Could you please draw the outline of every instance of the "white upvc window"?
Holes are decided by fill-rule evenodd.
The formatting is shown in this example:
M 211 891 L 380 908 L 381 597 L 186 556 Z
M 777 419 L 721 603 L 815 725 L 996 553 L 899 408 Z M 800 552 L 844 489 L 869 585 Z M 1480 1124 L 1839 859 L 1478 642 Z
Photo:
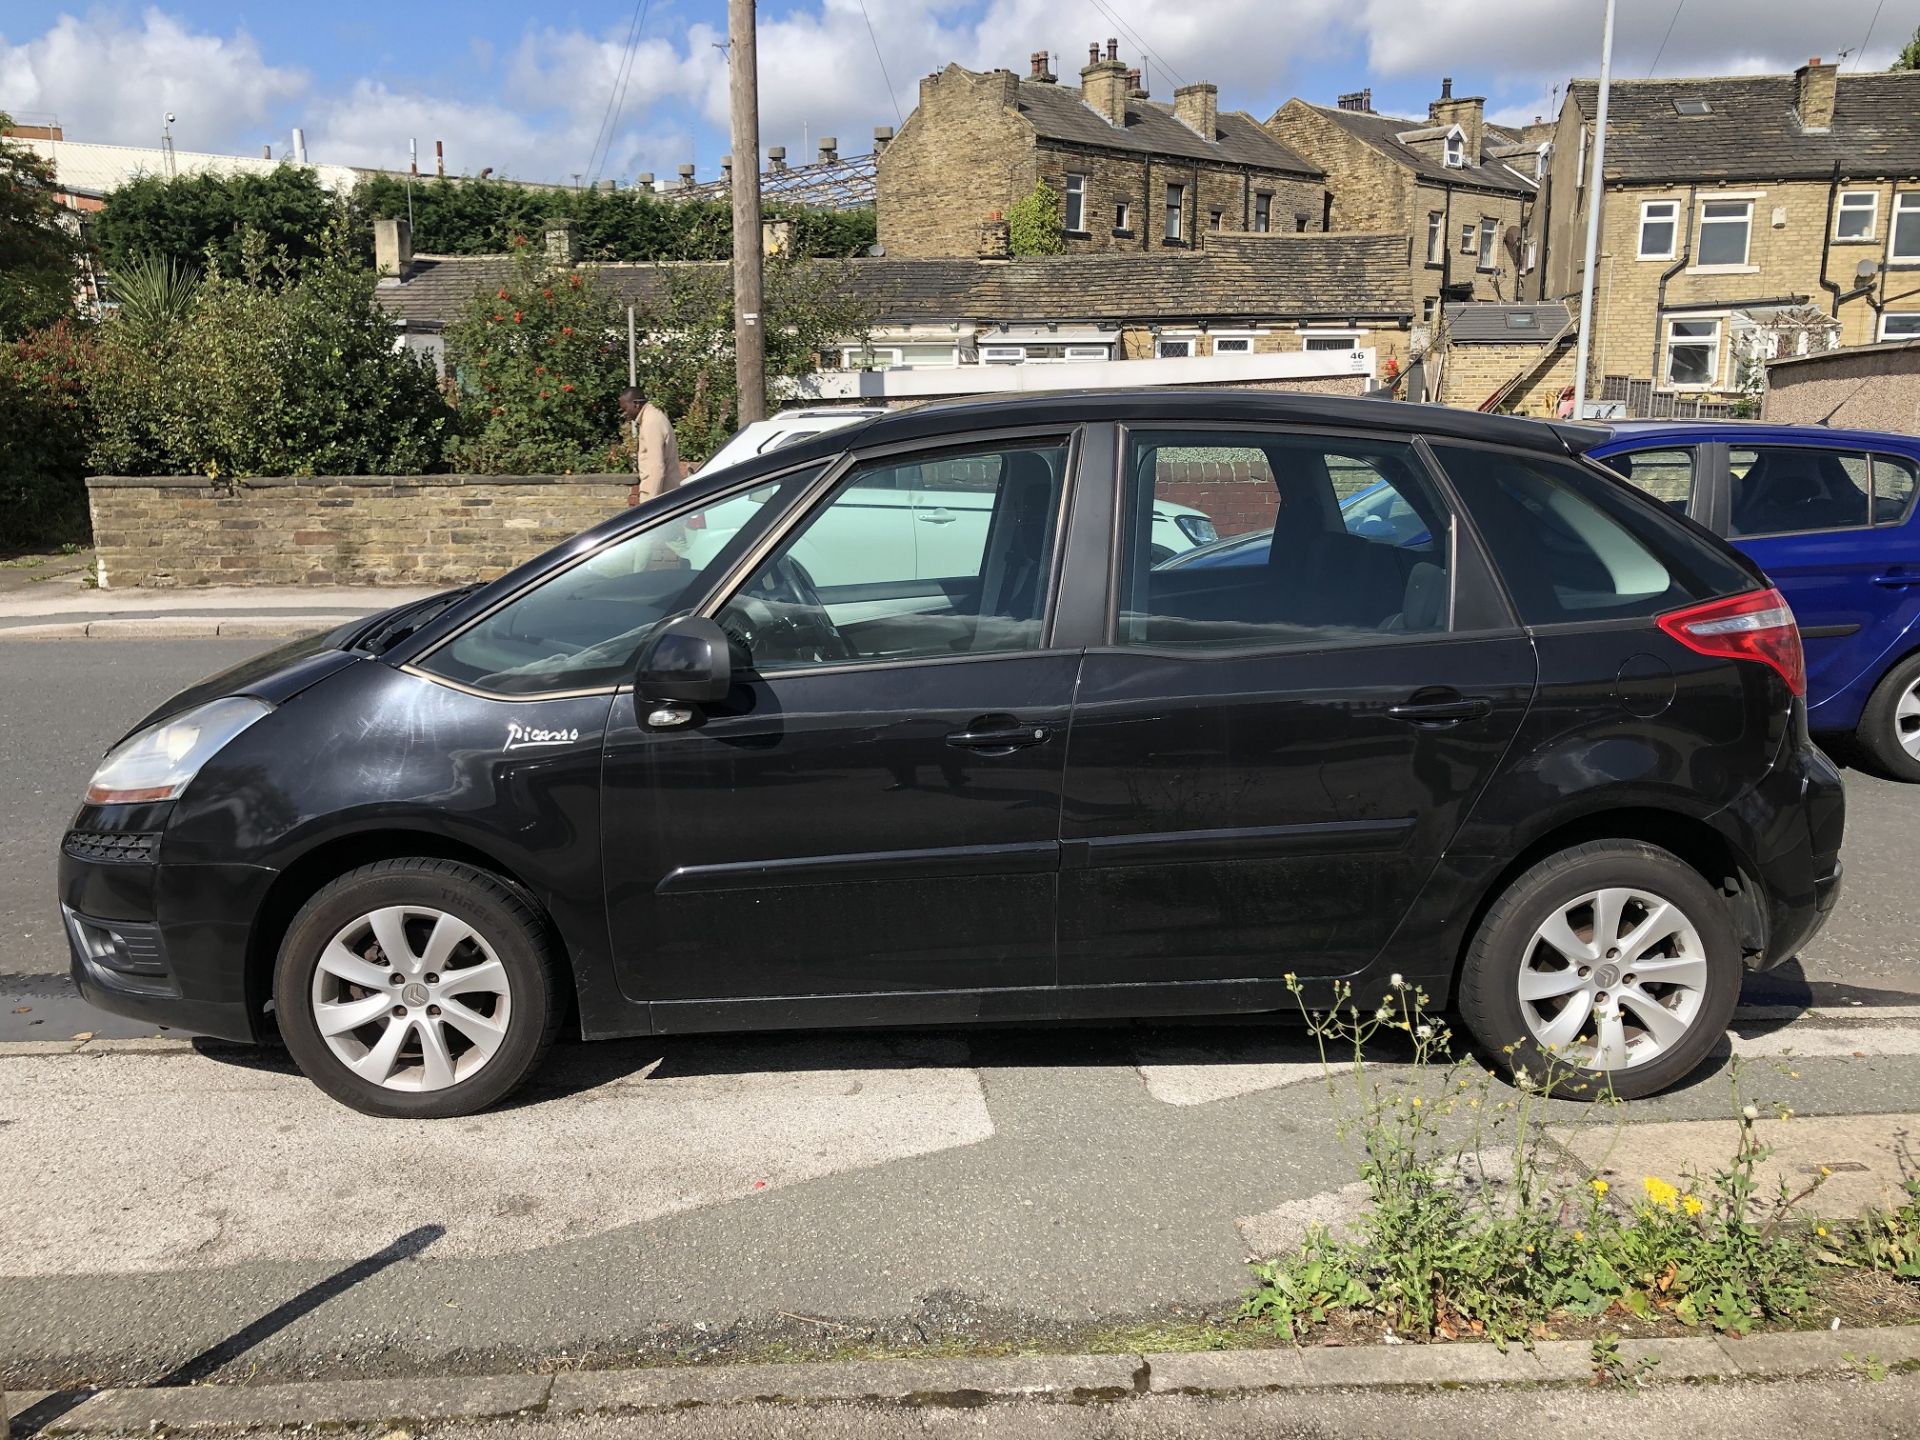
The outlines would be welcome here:
M 1583 124 L 1580 129 L 1576 157 L 1576 175 L 1575 180 L 1576 188 L 1583 188 L 1585 184 L 1589 143 L 1589 127 Z
M 1069 361 L 1092 361 L 1105 362 L 1111 359 L 1110 347 L 1103 345 L 1069 345 L 1064 348 L 1064 360 Z
M 979 350 L 980 364 L 1020 364 L 1026 361 L 1026 350 L 1024 346 L 1016 345 L 982 345 Z
M 887 370 L 903 367 L 903 351 L 898 347 L 872 346 L 844 346 L 841 350 L 841 364 L 843 369 L 854 370 Z
M 1526 245 L 1525 254 L 1525 273 L 1531 273 L 1537 268 L 1538 252 L 1538 241 L 1529 239 Z
M 1129 201 L 1117 201 L 1115 206 L 1113 230 L 1117 233 L 1131 231 L 1131 206 Z
M 1166 240 L 1178 242 L 1182 239 L 1184 232 L 1184 185 L 1170 183 L 1165 186 L 1165 202 L 1163 235 Z
M 1437 318 L 1438 310 L 1438 296 L 1424 296 L 1421 302 L 1421 323 L 1428 325 L 1433 324 Z
M 1881 316 L 1880 340 L 1903 340 L 1920 339 L 1920 311 L 1904 313 L 1888 313 Z
M 1214 332 L 1212 339 L 1212 353 L 1217 356 L 1231 354 L 1253 354 L 1254 336 L 1249 332 Z
M 1844 192 L 1840 195 L 1836 215 L 1835 239 L 1843 241 L 1865 241 L 1873 239 L 1876 232 L 1878 195 L 1874 190 Z
M 1536 181 L 1544 181 L 1548 170 L 1552 151 L 1551 142 L 1542 142 L 1537 148 L 1535 157 L 1534 170 L 1534 177 Z
M 1444 217 L 1442 211 L 1429 212 L 1427 230 L 1427 242 L 1426 259 L 1428 264 L 1439 265 L 1444 262 Z
M 1920 192 L 1906 192 L 1895 197 L 1890 226 L 1889 260 L 1899 262 L 1920 262 Z
M 1190 358 L 1194 356 L 1196 347 L 1195 343 L 1197 332 L 1189 332 L 1179 333 L 1167 333 L 1155 337 L 1155 358 Z
M 1460 235 L 1459 251 L 1463 254 L 1472 255 L 1477 253 L 1478 245 L 1478 226 L 1472 221 L 1462 223 Z
M 1666 381 L 1672 387 L 1686 389 L 1711 389 L 1717 379 L 1720 343 L 1720 323 L 1718 319 L 1673 319 L 1668 322 Z
M 1497 249 L 1498 222 L 1495 218 L 1488 217 L 1482 219 L 1479 236 L 1478 268 L 1483 271 L 1492 271 L 1498 268 Z
M 1065 229 L 1070 232 L 1084 233 L 1086 229 L 1085 221 L 1086 191 L 1087 176 L 1082 173 L 1068 173 L 1065 177 Z
M 1675 200 L 1651 200 L 1642 202 L 1641 207 L 1637 258 L 1641 260 L 1671 260 L 1675 253 L 1679 202 Z
M 1323 329 L 1317 328 L 1302 332 L 1302 350 L 1309 352 L 1347 352 L 1360 348 L 1363 331 L 1356 329 Z
M 1700 268 L 1745 267 L 1748 263 L 1753 207 L 1752 199 L 1726 200 L 1708 200 L 1702 201 L 1699 228 L 1699 238 L 1696 265 Z
M 1444 164 L 1452 168 L 1462 168 L 1465 164 L 1464 136 L 1456 128 L 1447 134 L 1444 145 Z

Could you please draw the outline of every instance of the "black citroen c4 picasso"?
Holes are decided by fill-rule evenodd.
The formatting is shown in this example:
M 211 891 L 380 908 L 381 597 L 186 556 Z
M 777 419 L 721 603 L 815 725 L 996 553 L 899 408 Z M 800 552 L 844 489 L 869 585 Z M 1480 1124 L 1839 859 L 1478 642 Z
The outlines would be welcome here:
M 1726 1028 L 1746 967 L 1785 961 L 1815 933 L 1838 896 L 1844 799 L 1836 771 L 1807 738 L 1801 644 L 1787 604 L 1738 553 L 1582 458 L 1581 430 L 1419 406 L 1241 392 L 1036 397 L 897 412 L 724 469 L 598 526 L 500 579 L 283 648 L 175 696 L 107 754 L 64 841 L 60 885 L 77 984 L 101 1008 L 237 1041 L 278 1033 L 305 1074 L 344 1103 L 379 1115 L 448 1117 L 496 1102 L 530 1076 L 564 1022 L 590 1038 L 759 1028 L 1293 1011 L 1289 973 L 1322 1005 L 1344 984 L 1369 1001 L 1398 973 L 1454 1006 L 1492 1059 L 1630 1097 L 1656 1092 L 1697 1068 Z

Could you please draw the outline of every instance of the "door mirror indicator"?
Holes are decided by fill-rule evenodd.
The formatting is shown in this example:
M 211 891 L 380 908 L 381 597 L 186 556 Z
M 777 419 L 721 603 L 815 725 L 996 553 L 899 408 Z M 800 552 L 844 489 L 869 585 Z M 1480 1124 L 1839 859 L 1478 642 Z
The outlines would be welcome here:
M 724 700 L 732 687 L 732 667 L 729 637 L 712 619 L 685 616 L 664 624 L 643 649 L 634 682 L 635 695 L 643 701 L 688 704 L 710 704 Z

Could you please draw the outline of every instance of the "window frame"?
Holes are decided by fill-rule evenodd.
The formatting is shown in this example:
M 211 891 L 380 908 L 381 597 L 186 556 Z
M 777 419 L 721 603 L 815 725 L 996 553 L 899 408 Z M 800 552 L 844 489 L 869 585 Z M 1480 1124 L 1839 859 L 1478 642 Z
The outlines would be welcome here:
M 1463 255 L 1477 255 L 1478 249 L 1479 224 L 1475 221 L 1469 220 L 1462 223 L 1459 253 Z
M 1783 443 L 1765 440 L 1743 441 L 1725 441 L 1724 472 L 1727 478 L 1727 523 L 1724 527 L 1728 541 L 1771 539 L 1788 539 L 1799 536 L 1842 534 L 1888 528 L 1903 524 L 1911 516 L 1915 495 L 1920 494 L 1920 485 L 1909 495 L 1906 507 L 1899 519 L 1879 521 L 1874 518 L 1873 509 L 1877 493 L 1875 476 L 1877 453 L 1870 448 L 1836 444 Z M 1861 523 L 1783 530 L 1734 533 L 1731 515 L 1735 478 L 1731 470 L 1733 450 L 1749 448 L 1756 450 L 1791 450 L 1863 458 L 1867 461 L 1867 516 Z M 1917 463 L 1902 455 L 1909 464 Z
M 1162 243 L 1185 244 L 1186 240 L 1184 216 L 1187 187 L 1183 182 L 1165 182 Z
M 1271 229 L 1272 203 L 1275 195 L 1271 192 L 1255 192 L 1253 212 L 1253 233 L 1269 233 Z
M 1443 139 L 1443 165 L 1447 168 L 1465 168 L 1466 162 L 1464 133 L 1457 127 L 1452 127 Z
M 1114 426 L 1114 476 L 1111 508 L 1105 518 L 1108 549 L 1104 623 L 1088 650 L 1202 663 L 1260 655 L 1308 655 L 1336 649 L 1369 649 L 1387 646 L 1428 645 L 1525 633 L 1471 526 L 1459 498 L 1419 432 L 1344 429 L 1336 426 L 1165 418 L 1133 425 Z M 1433 494 L 1450 519 L 1447 553 L 1449 629 L 1431 632 L 1384 632 L 1362 635 L 1324 635 L 1305 640 L 1211 647 L 1124 644 L 1119 640 L 1120 608 L 1124 590 L 1129 489 L 1128 458 L 1136 434 L 1170 430 L 1186 433 L 1216 432 L 1225 435 L 1271 435 L 1286 439 L 1321 439 L 1352 444 L 1403 447 L 1412 454 Z M 1482 616 L 1491 613 L 1491 623 L 1461 624 L 1462 615 Z
M 1879 194 L 1877 190 L 1843 190 L 1837 198 L 1833 239 L 1836 244 L 1851 244 L 1870 243 L 1877 238 Z M 1858 212 L 1864 209 L 1866 217 L 1866 227 L 1862 233 L 1851 235 L 1843 233 L 1842 226 L 1849 212 Z M 1848 203 L 1861 200 L 1867 202 L 1864 206 Z
M 1642 200 L 1636 243 L 1636 259 L 1641 260 L 1672 260 L 1677 252 L 1679 233 L 1679 199 Z M 1648 224 L 1666 223 L 1669 228 L 1667 245 L 1664 251 L 1647 249 L 1646 240 Z M 1663 206 L 1667 213 L 1663 220 L 1652 213 Z
M 1063 444 L 1065 449 L 1060 490 L 1054 524 L 1054 542 L 1046 577 L 1047 599 L 1038 643 L 1028 649 L 844 660 L 763 674 L 755 667 L 742 667 L 734 672 L 766 684 L 852 672 L 871 672 L 885 668 L 994 662 L 1043 654 L 1077 651 L 1082 646 L 1055 642 L 1062 609 L 1064 569 L 1077 538 L 1071 530 L 1073 504 L 1090 427 L 1083 421 L 1064 425 L 1016 426 L 1001 430 L 952 433 L 844 453 L 829 475 L 795 499 L 788 513 L 761 535 L 716 587 L 708 588 L 688 613 L 714 620 L 767 559 L 837 498 L 851 475 L 873 461 L 896 461 L 917 454 L 932 458 L 977 452 L 999 446 L 1014 448 Z
M 1132 205 L 1130 201 L 1123 199 L 1115 201 L 1112 231 L 1116 235 L 1129 235 L 1133 233 L 1132 222 Z
M 1691 268 L 1695 271 L 1708 273 L 1745 271 L 1751 267 L 1755 198 L 1751 196 L 1701 196 L 1699 204 L 1695 261 Z M 1708 227 L 1730 227 L 1736 223 L 1743 228 L 1743 242 L 1740 259 L 1736 261 L 1720 260 L 1707 262 L 1703 258 Z M 1744 211 L 1737 222 L 1730 216 L 1709 216 L 1708 211 L 1713 206 L 1738 206 Z
M 1446 252 L 1445 241 L 1445 212 L 1436 210 L 1428 212 L 1426 266 L 1438 268 L 1444 265 Z
M 1342 350 L 1356 350 L 1364 348 L 1360 342 L 1371 332 L 1358 327 L 1316 327 L 1309 326 L 1298 329 L 1301 353 L 1338 353 Z M 1331 340 L 1347 342 L 1341 346 L 1309 346 L 1309 340 Z
M 1069 172 L 1064 174 L 1063 197 L 1063 228 L 1066 233 L 1076 236 L 1090 234 L 1085 225 L 1088 196 L 1087 191 L 1088 175 L 1084 172 Z
M 1717 389 L 1721 368 L 1721 355 L 1726 327 L 1721 316 L 1693 317 L 1681 315 L 1667 317 L 1663 346 L 1662 382 L 1670 390 L 1706 392 Z M 1711 335 L 1678 337 L 1687 345 L 1709 344 L 1711 365 L 1705 382 L 1680 382 L 1672 378 L 1672 360 L 1676 326 L 1684 324 L 1712 326 Z
M 1891 207 L 1887 243 L 1887 261 L 1891 264 L 1920 264 L 1920 243 L 1911 252 L 1903 252 L 1898 248 L 1901 218 L 1910 216 L 1917 242 L 1920 242 L 1920 190 L 1895 193 Z
M 1498 269 L 1498 246 L 1499 224 L 1497 217 L 1482 217 L 1479 229 L 1479 246 L 1477 269 L 1483 272 L 1490 272 Z
M 1878 340 L 1885 341 L 1920 340 L 1920 311 L 1897 312 L 1890 311 L 1881 313 Z M 1890 323 L 1897 320 L 1913 322 L 1912 334 L 1895 334 L 1891 332 Z

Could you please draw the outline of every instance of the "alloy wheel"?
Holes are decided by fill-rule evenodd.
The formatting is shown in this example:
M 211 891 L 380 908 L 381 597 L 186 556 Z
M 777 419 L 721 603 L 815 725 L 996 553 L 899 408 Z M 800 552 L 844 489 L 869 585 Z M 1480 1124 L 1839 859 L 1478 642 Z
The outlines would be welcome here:
M 442 1090 L 471 1078 L 492 1059 L 509 1031 L 512 995 L 507 971 L 487 941 L 465 920 L 434 907 L 388 906 L 361 916 L 340 929 L 319 955 L 312 981 L 311 999 L 316 1027 L 333 1055 L 355 1075 L 389 1090 L 416 1092 Z
M 1896 705 L 1893 720 L 1896 738 L 1903 749 L 1916 759 L 1920 759 L 1920 681 L 1916 681 L 1902 693 Z
M 1536 930 L 1526 948 L 1518 978 L 1520 1007 L 1534 1039 L 1558 1060 L 1587 1070 L 1610 1071 L 1643 1065 L 1670 1051 L 1692 1028 L 1703 1007 L 1709 972 L 1705 949 L 1697 929 L 1677 905 L 1649 891 L 1630 887 L 1611 887 L 1588 892 L 1561 906 Z

